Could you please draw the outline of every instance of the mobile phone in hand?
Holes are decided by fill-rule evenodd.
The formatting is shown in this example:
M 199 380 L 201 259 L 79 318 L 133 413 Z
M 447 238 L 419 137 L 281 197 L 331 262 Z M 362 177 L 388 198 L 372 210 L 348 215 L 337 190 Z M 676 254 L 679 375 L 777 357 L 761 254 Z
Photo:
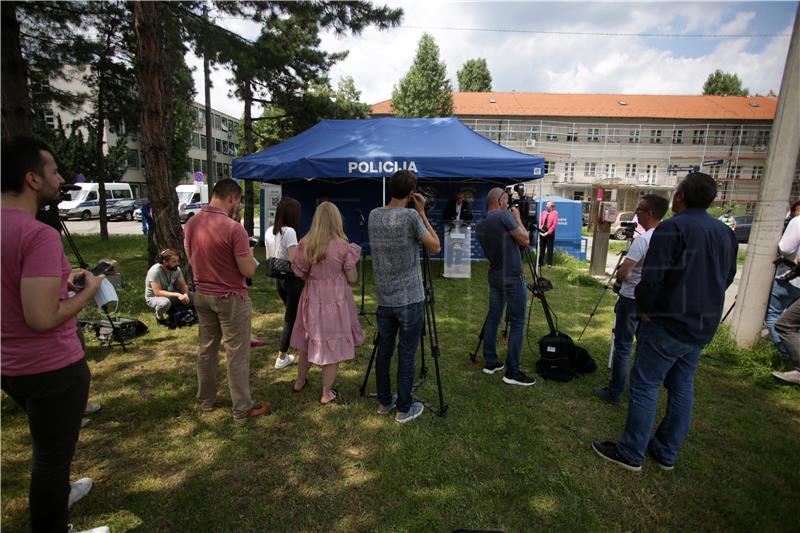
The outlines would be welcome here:
M 97 276 L 106 272 L 114 266 L 110 263 L 105 261 L 101 261 L 93 268 L 89 271 L 95 276 Z M 81 289 L 85 287 L 85 277 L 81 276 L 73 281 L 73 285 L 77 288 Z

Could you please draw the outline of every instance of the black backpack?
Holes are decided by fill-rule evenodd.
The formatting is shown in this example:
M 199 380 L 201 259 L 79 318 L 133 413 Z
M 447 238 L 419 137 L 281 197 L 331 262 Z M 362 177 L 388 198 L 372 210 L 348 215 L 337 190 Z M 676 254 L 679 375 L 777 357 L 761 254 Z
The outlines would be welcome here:
M 191 308 L 185 308 L 172 311 L 168 313 L 168 325 L 169 329 L 173 329 L 190 326 L 198 323 L 198 317 L 195 310 L 192 306 Z
M 556 330 L 549 334 L 542 337 L 539 341 L 540 358 L 536 364 L 537 373 L 545 379 L 563 382 L 569 382 L 575 375 L 593 373 L 597 368 L 596 364 L 587 351 L 583 348 L 575 345 L 569 336 Z

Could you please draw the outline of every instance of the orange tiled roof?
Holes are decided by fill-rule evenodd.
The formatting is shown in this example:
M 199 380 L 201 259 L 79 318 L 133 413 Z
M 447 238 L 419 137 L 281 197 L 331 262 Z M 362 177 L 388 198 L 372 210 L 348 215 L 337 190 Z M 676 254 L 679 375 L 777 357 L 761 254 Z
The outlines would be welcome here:
M 453 96 L 455 116 L 549 117 L 580 117 L 726 120 L 773 120 L 776 112 L 777 97 L 751 97 L 684 95 L 573 94 L 496 92 L 478 93 L 455 92 Z M 392 115 L 391 101 L 387 100 L 371 106 L 373 116 Z

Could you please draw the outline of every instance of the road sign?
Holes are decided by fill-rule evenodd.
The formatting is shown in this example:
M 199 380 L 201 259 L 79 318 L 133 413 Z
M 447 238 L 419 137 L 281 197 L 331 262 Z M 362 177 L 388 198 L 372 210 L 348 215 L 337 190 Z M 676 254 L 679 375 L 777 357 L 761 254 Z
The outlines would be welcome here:
M 668 172 L 690 172 L 699 170 L 699 166 L 696 165 L 688 166 L 668 165 Z
M 725 161 L 721 159 L 716 159 L 718 160 L 709 160 L 703 161 L 702 165 L 705 166 L 711 166 L 722 165 Z
M 194 178 L 196 182 L 202 182 L 204 177 L 203 173 L 199 171 L 195 172 Z

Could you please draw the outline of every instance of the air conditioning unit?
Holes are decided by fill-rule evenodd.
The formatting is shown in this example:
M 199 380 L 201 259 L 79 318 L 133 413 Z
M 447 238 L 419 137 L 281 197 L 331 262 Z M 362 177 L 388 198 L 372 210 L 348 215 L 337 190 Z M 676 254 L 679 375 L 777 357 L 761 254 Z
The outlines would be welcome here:
M 536 146 L 536 140 L 534 139 L 527 139 L 525 143 L 525 146 L 531 148 Z

